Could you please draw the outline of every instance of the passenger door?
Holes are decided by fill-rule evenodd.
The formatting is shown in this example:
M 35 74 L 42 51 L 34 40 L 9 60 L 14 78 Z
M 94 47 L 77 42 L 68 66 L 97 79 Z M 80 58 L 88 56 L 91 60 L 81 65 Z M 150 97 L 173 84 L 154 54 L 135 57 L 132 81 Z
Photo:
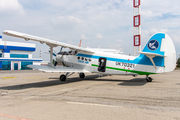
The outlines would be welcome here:
M 106 63 L 107 59 L 105 58 L 99 58 L 98 71 L 101 72 L 105 72 L 106 70 Z

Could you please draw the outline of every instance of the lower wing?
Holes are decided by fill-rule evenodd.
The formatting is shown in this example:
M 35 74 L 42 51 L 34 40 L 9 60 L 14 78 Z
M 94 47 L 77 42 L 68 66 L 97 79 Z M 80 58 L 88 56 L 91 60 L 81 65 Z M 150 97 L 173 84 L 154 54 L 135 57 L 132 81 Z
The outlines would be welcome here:
M 80 72 L 89 73 L 91 72 L 81 69 L 79 69 L 70 67 L 56 66 L 56 67 L 41 65 L 28 65 L 27 67 L 35 69 L 40 71 L 47 72 L 78 72 L 76 73 Z

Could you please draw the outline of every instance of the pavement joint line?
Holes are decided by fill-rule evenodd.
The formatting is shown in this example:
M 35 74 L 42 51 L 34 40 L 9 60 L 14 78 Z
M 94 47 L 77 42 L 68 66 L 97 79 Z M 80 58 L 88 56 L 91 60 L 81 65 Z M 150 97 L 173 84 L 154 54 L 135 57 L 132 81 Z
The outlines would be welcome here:
M 32 120 L 30 119 L 29 119 L 18 117 L 5 114 L 1 114 L 0 112 L 0 116 L 7 117 L 5 118 L 10 118 L 18 120 Z
M 91 85 L 95 85 L 100 83 L 102 82 L 100 82 L 93 84 L 89 84 L 76 87 L 71 88 L 63 89 L 56 91 L 46 93 L 37 95 L 36 96 L 32 96 L 24 98 L 22 99 L 24 100 L 33 98 L 39 96 L 47 95 L 60 92 L 63 91 L 67 91 L 71 90 L 78 89 L 85 87 L 87 87 Z
M 35 97 L 37 96 L 33 96 L 29 97 L 23 98 L 23 100 L 30 99 Z
M 68 102 L 67 103 L 71 104 L 75 104 L 79 105 L 77 104 L 82 105 L 86 105 L 95 106 L 108 107 L 112 107 L 121 108 L 125 108 L 121 106 L 118 106 L 109 105 L 101 104 L 94 103 L 90 103 L 76 102 Z
M 102 82 L 100 82 L 93 84 L 89 84 L 75 87 L 71 88 L 64 89 L 60 90 L 47 93 L 41 95 L 46 95 L 59 92 L 63 91 L 67 91 L 71 90 L 78 89 L 92 85 L 95 85 L 100 83 Z

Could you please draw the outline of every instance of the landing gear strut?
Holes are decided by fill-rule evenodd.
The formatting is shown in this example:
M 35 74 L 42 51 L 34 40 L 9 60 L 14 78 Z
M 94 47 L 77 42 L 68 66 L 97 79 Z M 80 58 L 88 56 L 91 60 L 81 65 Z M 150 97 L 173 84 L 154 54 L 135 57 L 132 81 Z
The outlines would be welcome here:
M 59 81 L 66 81 L 66 76 L 63 74 L 62 74 L 59 79 L 61 80 Z
M 83 73 L 79 73 L 79 77 L 81 78 L 85 78 L 85 74 Z
M 66 78 L 74 74 L 74 72 L 72 73 L 68 72 L 64 75 L 65 74 L 60 75 L 59 80 L 62 81 L 66 81 Z M 85 74 L 83 73 L 79 73 L 79 77 L 81 78 L 85 78 Z
M 152 82 L 152 78 L 150 76 L 149 78 L 147 74 L 146 81 L 148 82 Z

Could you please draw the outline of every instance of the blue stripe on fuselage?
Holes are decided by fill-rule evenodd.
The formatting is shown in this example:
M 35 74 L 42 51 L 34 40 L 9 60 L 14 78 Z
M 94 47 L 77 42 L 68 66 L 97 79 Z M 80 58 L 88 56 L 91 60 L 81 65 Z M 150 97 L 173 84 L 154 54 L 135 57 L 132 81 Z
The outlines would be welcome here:
M 98 59 L 102 57 L 102 58 L 106 58 L 108 61 L 121 62 L 136 64 L 147 65 L 153 66 L 153 65 L 149 58 L 144 55 L 142 55 L 142 54 L 138 56 L 138 57 L 133 60 L 122 59 L 107 57 L 103 56 L 91 55 L 78 53 L 76 56 L 85 57 L 89 58 Z M 154 57 L 153 59 L 156 65 L 156 66 L 160 66 L 164 67 L 164 57 Z

